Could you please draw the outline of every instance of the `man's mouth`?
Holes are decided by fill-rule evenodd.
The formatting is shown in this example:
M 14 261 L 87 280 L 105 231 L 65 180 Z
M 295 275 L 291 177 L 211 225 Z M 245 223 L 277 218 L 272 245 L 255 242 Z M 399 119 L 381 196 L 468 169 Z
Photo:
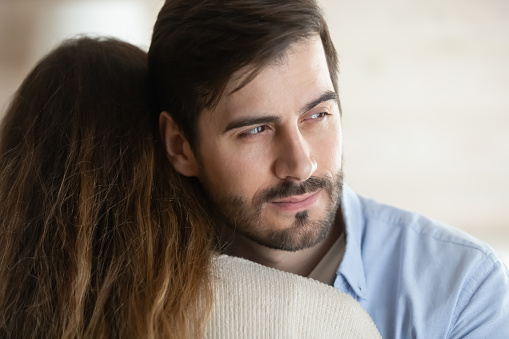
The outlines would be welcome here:
M 302 194 L 303 195 L 294 195 L 286 198 L 280 199 L 275 200 L 270 203 L 273 207 L 287 211 L 296 211 L 308 209 L 317 200 L 320 190 L 314 192 Z

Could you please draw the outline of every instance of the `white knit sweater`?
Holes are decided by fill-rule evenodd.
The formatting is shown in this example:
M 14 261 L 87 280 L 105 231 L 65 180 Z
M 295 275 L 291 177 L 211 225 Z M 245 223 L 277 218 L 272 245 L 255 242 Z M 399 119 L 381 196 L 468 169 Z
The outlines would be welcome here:
M 243 259 L 221 255 L 214 259 L 212 274 L 214 280 L 215 299 L 205 337 L 213 339 L 244 338 L 381 338 L 372 320 L 363 308 L 351 297 L 317 281 L 263 266 Z

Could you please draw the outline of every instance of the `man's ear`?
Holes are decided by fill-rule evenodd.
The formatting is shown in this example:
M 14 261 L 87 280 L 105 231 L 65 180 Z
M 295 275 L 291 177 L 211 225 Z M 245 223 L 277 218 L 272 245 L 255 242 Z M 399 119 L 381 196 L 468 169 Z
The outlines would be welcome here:
M 163 111 L 159 117 L 159 129 L 162 140 L 165 146 L 167 155 L 171 163 L 177 172 L 185 176 L 191 177 L 192 176 L 198 176 L 199 172 L 198 163 L 189 143 L 171 116 L 167 112 Z

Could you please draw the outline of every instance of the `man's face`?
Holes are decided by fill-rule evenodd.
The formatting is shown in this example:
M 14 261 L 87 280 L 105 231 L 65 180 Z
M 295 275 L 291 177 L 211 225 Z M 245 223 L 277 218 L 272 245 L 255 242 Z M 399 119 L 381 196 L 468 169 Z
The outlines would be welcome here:
M 321 41 L 317 36 L 291 46 L 285 56 L 266 67 L 255 78 L 239 91 L 228 94 L 239 83 L 232 80 L 215 109 L 201 112 L 198 123 L 200 140 L 197 158 L 200 168 L 199 178 L 214 203 L 224 216 L 229 225 L 248 238 L 266 247 L 292 251 L 311 247 L 325 238 L 335 218 L 341 197 L 342 166 L 341 122 L 337 95 L 334 91 Z

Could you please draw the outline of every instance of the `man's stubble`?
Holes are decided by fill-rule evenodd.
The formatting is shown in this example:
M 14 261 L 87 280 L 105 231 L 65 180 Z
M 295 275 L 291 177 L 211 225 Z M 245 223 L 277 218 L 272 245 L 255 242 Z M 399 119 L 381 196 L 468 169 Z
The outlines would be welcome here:
M 343 183 L 343 173 L 341 169 L 334 177 L 312 177 L 299 184 L 289 181 L 284 181 L 279 184 L 261 192 L 254 197 L 251 204 L 243 197 L 231 193 L 217 198 L 211 190 L 211 181 L 202 176 L 203 186 L 215 210 L 220 213 L 219 220 L 232 230 L 241 234 L 252 241 L 268 248 L 293 252 L 309 248 L 323 241 L 327 236 L 336 219 L 336 215 L 340 207 Z M 321 217 L 315 220 L 311 220 L 308 209 L 295 214 L 293 223 L 285 229 L 271 230 L 269 225 L 262 225 L 262 217 L 264 205 L 272 201 L 295 195 L 316 192 L 323 189 L 328 195 L 328 205 Z

